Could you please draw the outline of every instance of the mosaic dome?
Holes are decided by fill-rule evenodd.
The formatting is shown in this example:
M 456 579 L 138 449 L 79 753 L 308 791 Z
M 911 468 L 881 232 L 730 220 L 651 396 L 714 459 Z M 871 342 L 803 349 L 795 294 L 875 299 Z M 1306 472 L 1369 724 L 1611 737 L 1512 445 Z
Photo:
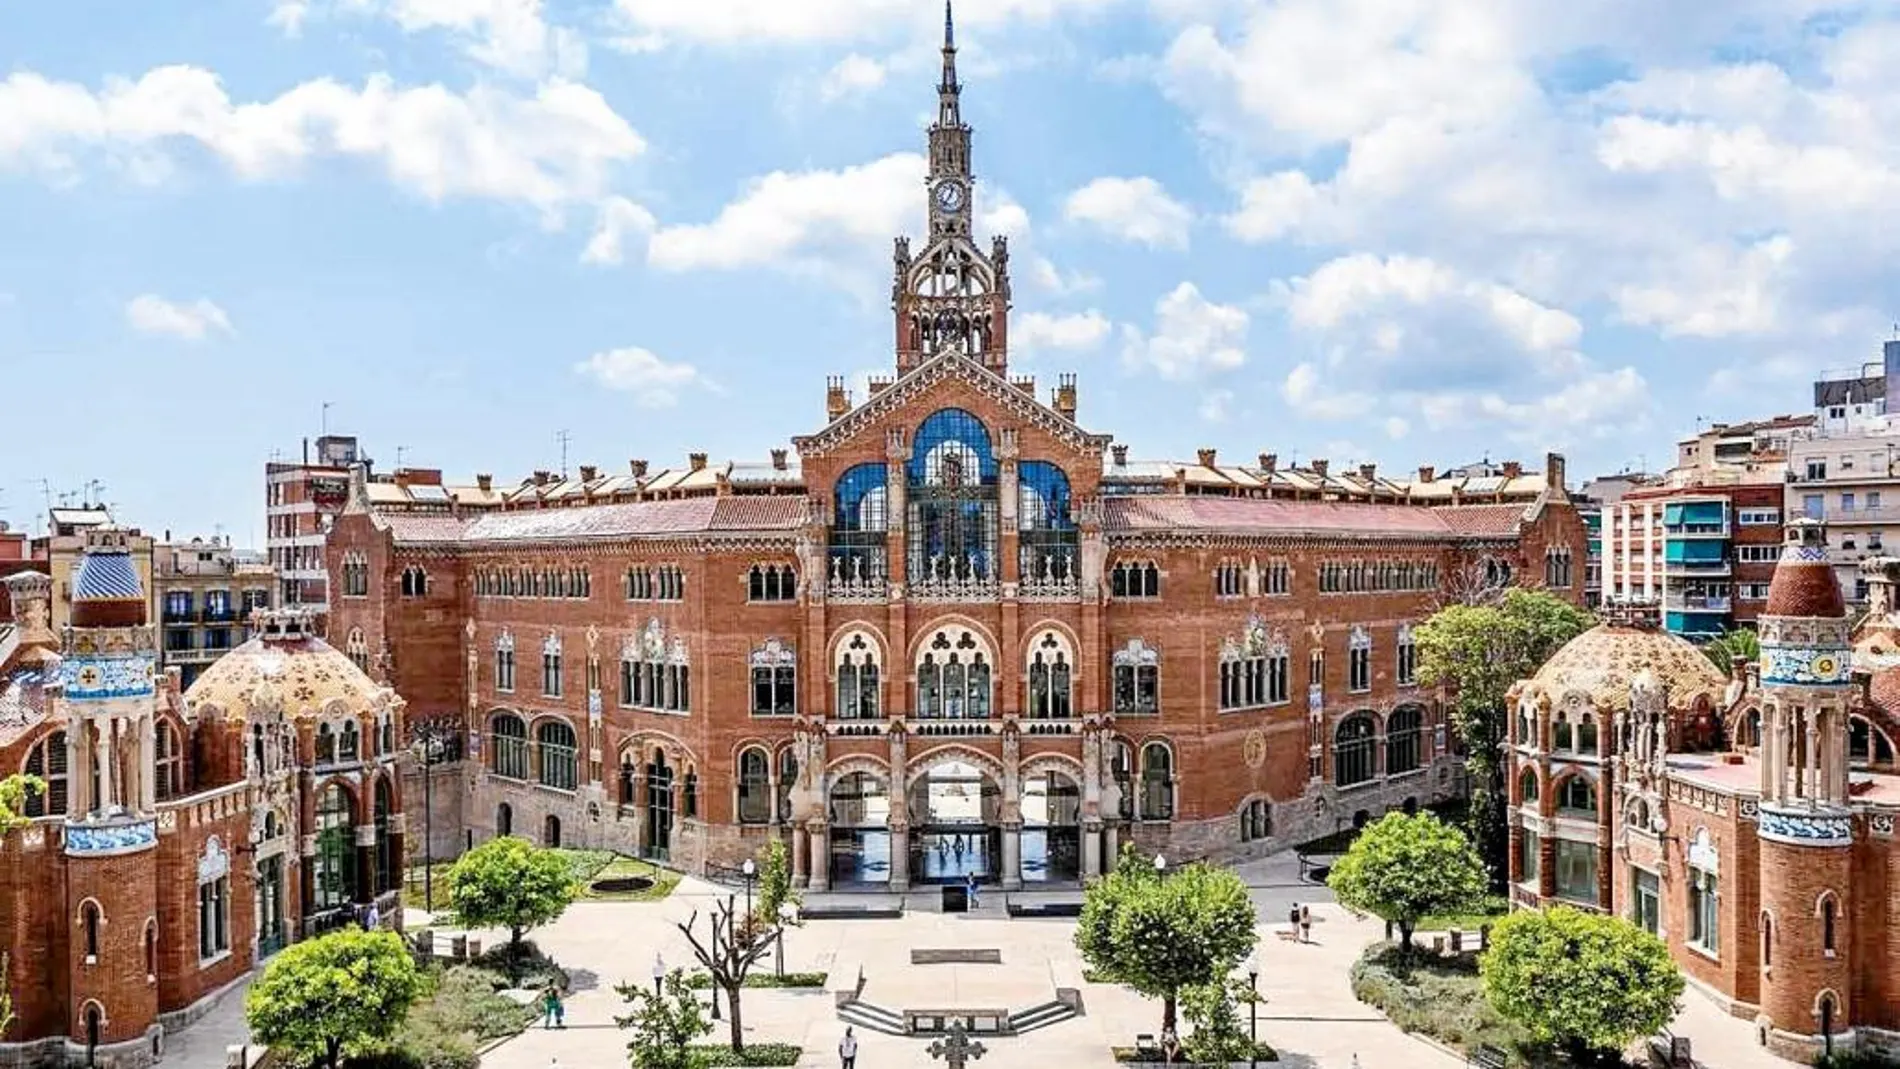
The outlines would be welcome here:
M 1551 657 L 1530 681 L 1530 689 L 1540 690 L 1555 702 L 1576 691 L 1587 693 L 1597 710 L 1628 709 L 1631 684 L 1646 671 L 1664 686 L 1671 708 L 1687 708 L 1700 695 L 1719 706 L 1729 681 L 1700 650 L 1682 638 L 1658 630 L 1603 624 L 1577 636 Z
M 1763 615 L 1833 619 L 1847 616 L 1839 581 L 1829 560 L 1823 527 L 1815 521 L 1798 520 L 1789 525 L 1789 538 L 1775 569 Z
M 392 695 L 353 664 L 346 655 L 314 637 L 267 638 L 259 636 L 230 651 L 206 668 L 183 696 L 189 708 L 215 704 L 230 713 L 242 715 L 257 707 L 280 704 L 287 718 L 319 716 L 334 702 L 340 702 L 346 711 L 360 713 L 390 704 Z

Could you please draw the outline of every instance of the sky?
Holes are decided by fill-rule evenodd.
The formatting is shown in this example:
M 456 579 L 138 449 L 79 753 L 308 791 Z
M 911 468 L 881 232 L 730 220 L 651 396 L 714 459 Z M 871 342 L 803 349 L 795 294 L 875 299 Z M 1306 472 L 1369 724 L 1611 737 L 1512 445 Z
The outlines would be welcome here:
M 95 490 L 130 525 L 263 544 L 263 464 L 324 431 L 357 434 L 382 470 L 400 463 L 511 482 L 538 468 L 683 464 L 688 451 L 749 460 L 823 425 L 825 378 L 891 368 L 890 239 L 923 230 L 923 134 L 932 112 L 943 10 L 932 0 L 11 0 L 0 11 L 0 516 L 31 530 L 51 500 Z M 1875 359 L 1899 316 L 1900 2 L 1576 0 L 959 0 L 964 116 L 975 128 L 979 232 L 1009 234 L 1016 282 L 1011 367 L 1051 388 L 1059 371 L 1080 375 L 1080 422 L 1148 459 L 1190 459 L 1198 447 L 1399 470 L 1566 452 L 1572 476 L 1668 463 L 1673 441 L 1701 425 L 1808 409 L 1813 376 Z

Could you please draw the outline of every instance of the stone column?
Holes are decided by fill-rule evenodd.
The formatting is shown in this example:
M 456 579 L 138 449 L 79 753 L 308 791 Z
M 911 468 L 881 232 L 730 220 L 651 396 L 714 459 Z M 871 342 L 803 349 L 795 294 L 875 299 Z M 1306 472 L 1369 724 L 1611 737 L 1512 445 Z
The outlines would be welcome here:
M 1021 872 L 1021 826 L 1018 822 L 1003 825 L 1002 834 L 1002 861 L 1001 885 L 1004 891 L 1020 890 L 1022 885 Z
M 90 793 L 90 777 L 83 774 L 88 758 L 86 751 L 87 735 L 89 728 L 85 719 L 69 720 L 66 736 L 68 779 L 68 793 L 67 818 L 76 818 L 88 812 L 91 804 Z
M 141 718 L 142 731 L 140 738 L 140 761 L 139 765 L 141 785 L 140 812 L 147 813 L 155 812 L 156 800 L 156 717 L 149 713 Z M 178 786 L 181 794 L 185 791 L 186 785 L 181 782 Z
M 1103 825 L 1099 822 L 1084 822 L 1082 826 L 1082 875 L 1085 880 L 1101 875 L 1102 869 Z
M 801 825 L 792 827 L 791 842 L 793 882 L 795 887 L 803 888 L 809 886 L 809 839 L 807 829 Z
M 97 765 L 100 797 L 94 800 L 93 810 L 98 811 L 109 809 L 116 797 L 113 734 L 114 719 L 109 718 L 93 721 L 97 734 L 94 757 Z
M 909 845 L 909 823 L 895 821 L 889 826 L 890 840 L 890 873 L 889 888 L 892 893 L 902 893 L 907 890 L 910 880 L 908 869 Z
M 1104 829 L 1103 842 L 1103 869 L 1111 869 L 1118 863 L 1121 851 L 1120 834 L 1122 825 L 1118 823 L 1107 823 Z
M 1555 897 L 1556 863 L 1556 837 L 1549 833 L 1550 829 L 1546 829 L 1546 833 L 1539 838 L 1540 865 L 1538 891 L 1541 899 L 1548 900 Z
M 374 824 L 361 824 L 355 830 L 357 883 L 353 897 L 357 903 L 367 903 L 374 900 L 377 882 L 376 865 L 376 829 Z
M 827 824 L 822 820 L 813 820 L 806 826 L 811 840 L 810 849 L 810 875 L 808 886 L 812 891 L 824 892 L 830 889 L 829 876 L 830 853 Z

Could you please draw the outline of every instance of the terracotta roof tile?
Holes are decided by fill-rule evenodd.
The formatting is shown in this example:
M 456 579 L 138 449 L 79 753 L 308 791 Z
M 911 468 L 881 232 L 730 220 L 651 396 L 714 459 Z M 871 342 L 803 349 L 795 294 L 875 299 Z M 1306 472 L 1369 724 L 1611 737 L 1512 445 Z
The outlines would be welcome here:
M 485 513 L 473 518 L 392 514 L 382 517 L 399 544 L 487 543 L 670 535 L 722 531 L 787 531 L 797 529 L 804 521 L 804 499 L 797 496 L 708 496 L 685 499 Z
M 390 513 L 382 515 L 380 519 L 392 532 L 396 542 L 405 544 L 451 543 L 459 540 L 469 522 L 452 516 L 421 514 Z
M 1105 527 L 1116 532 L 1191 530 L 1318 532 L 1391 537 L 1445 537 L 1455 533 L 1437 514 L 1443 511 L 1403 505 L 1175 496 L 1110 497 L 1105 503 Z
M 1440 516 L 1451 530 L 1459 534 L 1474 536 L 1499 536 L 1516 534 L 1525 516 L 1527 506 L 1520 504 L 1497 504 L 1493 505 L 1461 505 L 1435 508 L 1434 512 Z

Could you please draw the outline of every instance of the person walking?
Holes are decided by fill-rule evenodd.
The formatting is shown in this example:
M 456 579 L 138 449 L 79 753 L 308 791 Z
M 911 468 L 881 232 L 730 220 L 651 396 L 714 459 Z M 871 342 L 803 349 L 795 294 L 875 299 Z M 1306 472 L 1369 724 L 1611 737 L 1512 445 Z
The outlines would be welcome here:
M 965 873 L 966 890 L 970 908 L 974 910 L 980 907 L 977 876 L 973 870 Z
M 1312 922 L 1309 906 L 1302 904 L 1299 908 L 1299 921 L 1302 943 L 1309 943 Z
M 1289 932 L 1294 936 L 1299 936 L 1301 932 L 1301 912 L 1302 908 L 1298 903 L 1294 903 L 1290 908 L 1288 916 L 1289 922 Z
M 858 1044 L 852 1027 L 848 1026 L 838 1047 L 842 1069 L 855 1069 L 855 1059 L 857 1055 Z
M 366 929 L 373 932 L 379 929 L 381 925 L 381 915 L 376 904 L 372 901 L 367 908 L 365 922 Z
M 544 989 L 542 993 L 543 1028 L 546 1030 L 553 1027 L 560 1010 L 560 1001 L 558 993 L 554 985 L 550 983 Z

